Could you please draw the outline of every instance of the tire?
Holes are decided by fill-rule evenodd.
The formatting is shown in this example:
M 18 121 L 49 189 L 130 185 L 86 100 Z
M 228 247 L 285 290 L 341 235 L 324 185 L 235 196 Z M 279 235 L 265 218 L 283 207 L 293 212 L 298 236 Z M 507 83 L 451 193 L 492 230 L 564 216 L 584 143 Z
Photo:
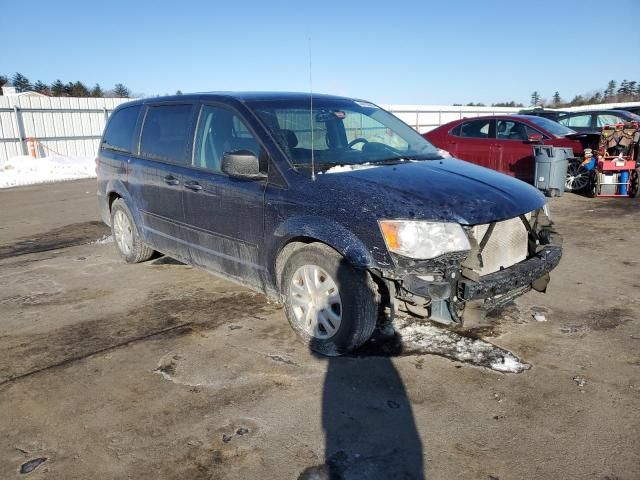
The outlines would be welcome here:
M 631 172 L 631 178 L 629 192 L 629 196 L 632 198 L 637 198 L 640 194 L 640 166 Z
M 284 298 L 286 316 L 292 328 L 309 348 L 318 353 L 329 356 L 337 356 L 345 354 L 364 344 L 371 336 L 376 325 L 379 300 L 377 287 L 368 272 L 355 269 L 341 256 L 328 246 L 318 243 L 314 243 L 300 248 L 292 253 L 283 269 L 281 285 L 281 292 Z
M 120 197 L 113 202 L 111 209 L 111 226 L 114 243 L 119 254 L 127 263 L 139 263 L 150 259 L 154 252 L 154 250 L 144 243 L 141 238 L 130 211 L 126 204 Z

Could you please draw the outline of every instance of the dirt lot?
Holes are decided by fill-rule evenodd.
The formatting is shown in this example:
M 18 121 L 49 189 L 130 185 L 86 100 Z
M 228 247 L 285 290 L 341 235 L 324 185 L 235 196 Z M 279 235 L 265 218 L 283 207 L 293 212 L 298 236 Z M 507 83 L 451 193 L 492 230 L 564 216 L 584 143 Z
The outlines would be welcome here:
M 532 367 L 517 375 L 450 359 L 458 338 L 432 350 L 389 348 L 380 339 L 352 357 L 330 359 L 313 356 L 293 335 L 280 308 L 259 295 L 164 257 L 134 267 L 120 262 L 112 243 L 95 241 L 110 233 L 98 221 L 92 180 L 3 191 L 0 230 L 0 478 L 105 479 L 319 479 L 329 470 L 345 479 L 640 479 L 640 205 L 638 201 L 607 199 L 593 200 L 570 195 L 552 201 L 552 211 L 565 237 L 565 254 L 546 295 L 530 292 L 496 317 L 496 327 L 478 333 L 487 341 L 501 347 Z M 535 321 L 532 313 L 543 312 L 546 322 Z

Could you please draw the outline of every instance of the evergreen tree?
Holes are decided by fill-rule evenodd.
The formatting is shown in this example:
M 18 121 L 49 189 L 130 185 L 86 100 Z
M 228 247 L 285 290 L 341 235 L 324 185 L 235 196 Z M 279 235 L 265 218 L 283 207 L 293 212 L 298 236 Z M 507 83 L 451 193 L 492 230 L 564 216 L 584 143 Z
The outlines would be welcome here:
M 104 95 L 104 93 L 102 89 L 98 83 L 96 83 L 94 87 L 92 89 L 90 93 L 91 96 L 94 97 L 103 97 Z
M 610 80 L 607 87 L 604 92 L 604 96 L 605 100 L 609 100 L 613 98 L 617 84 L 616 84 L 615 80 Z
M 64 85 L 64 96 L 73 96 L 74 83 L 73 82 L 69 82 Z
M 635 81 L 629 81 L 628 83 L 629 95 L 631 96 L 635 96 L 639 93 L 637 87 L 637 82 Z
M 558 91 L 557 90 L 554 94 L 552 99 L 554 107 L 555 106 L 559 106 L 562 102 L 561 96 L 560 95 Z
M 121 83 L 117 83 L 114 87 L 113 93 L 115 97 L 124 98 L 129 97 L 130 95 L 130 91 L 126 86 Z
M 620 84 L 620 86 L 617 91 L 618 95 L 623 96 L 621 97 L 625 97 L 630 94 L 629 93 L 628 83 L 626 79 L 624 79 Z
M 538 91 L 534 91 L 531 95 L 531 105 L 534 107 L 538 106 L 540 103 L 540 95 Z
M 57 97 L 62 96 L 64 96 L 65 92 L 65 85 L 60 81 L 62 80 L 57 79 L 56 81 L 52 83 L 50 88 L 52 95 Z
M 12 79 L 12 84 L 16 88 L 18 92 L 22 92 L 32 90 L 32 86 L 28 78 L 21 74 L 16 72 Z
M 6 76 L 2 75 L 0 75 L 0 95 L 2 95 L 2 87 L 8 83 L 8 79 Z
M 50 95 L 50 90 L 48 85 L 39 80 L 33 85 L 33 90 L 36 92 L 41 93 L 46 95 Z
M 80 81 L 76 81 L 72 86 L 71 91 L 71 96 L 76 97 L 88 97 L 89 95 L 89 91 L 85 85 L 81 82 Z
M 176 92 L 176 95 L 182 95 L 183 93 L 182 91 L 178 89 Z

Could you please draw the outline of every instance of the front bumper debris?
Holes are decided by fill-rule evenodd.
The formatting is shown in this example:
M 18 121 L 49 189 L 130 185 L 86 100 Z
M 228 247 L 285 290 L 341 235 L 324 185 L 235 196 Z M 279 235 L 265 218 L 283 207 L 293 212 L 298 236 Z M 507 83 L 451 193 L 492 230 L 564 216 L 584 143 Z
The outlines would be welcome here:
M 562 254 L 562 238 L 553 227 L 553 223 L 541 209 L 529 215 L 523 215 L 519 217 L 526 229 L 527 258 L 511 265 L 483 274 L 483 251 L 494 229 L 490 227 L 480 242 L 470 235 L 472 248 L 469 252 L 444 255 L 432 260 L 415 261 L 397 257 L 395 270 L 380 272 L 380 277 L 386 282 L 392 303 L 392 311 L 403 309 L 414 315 L 447 324 L 472 324 L 488 312 L 507 304 L 531 289 L 544 292 L 550 279 L 550 272 L 559 264 Z
M 544 249 L 528 259 L 503 270 L 480 277 L 478 281 L 474 281 L 463 278 L 458 285 L 458 296 L 465 301 L 489 298 L 507 293 L 533 284 L 538 280 L 544 277 L 559 264 L 562 254 L 562 246 L 546 246 Z

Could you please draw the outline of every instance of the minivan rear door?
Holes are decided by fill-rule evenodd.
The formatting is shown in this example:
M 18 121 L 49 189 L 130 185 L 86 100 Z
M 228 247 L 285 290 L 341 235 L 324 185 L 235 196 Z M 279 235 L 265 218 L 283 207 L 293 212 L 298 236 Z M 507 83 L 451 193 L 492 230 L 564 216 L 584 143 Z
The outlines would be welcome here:
M 184 172 L 190 164 L 195 108 L 194 104 L 189 102 L 171 102 L 147 105 L 139 143 L 139 155 L 130 163 L 129 182 L 130 192 L 141 213 L 143 236 L 157 250 L 188 261 L 184 226 L 183 198 Z
M 266 180 L 254 180 L 243 178 L 233 178 L 221 172 L 221 163 L 224 153 L 240 150 L 248 150 L 265 160 L 267 155 L 256 136 L 238 112 L 223 104 L 217 103 L 206 103 L 201 105 L 196 128 L 191 167 L 185 176 L 184 198 L 185 223 L 188 230 L 190 255 L 192 263 L 236 278 L 249 283 L 260 283 L 266 269 L 261 265 L 260 253 L 263 242 L 263 208 Z

